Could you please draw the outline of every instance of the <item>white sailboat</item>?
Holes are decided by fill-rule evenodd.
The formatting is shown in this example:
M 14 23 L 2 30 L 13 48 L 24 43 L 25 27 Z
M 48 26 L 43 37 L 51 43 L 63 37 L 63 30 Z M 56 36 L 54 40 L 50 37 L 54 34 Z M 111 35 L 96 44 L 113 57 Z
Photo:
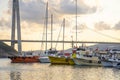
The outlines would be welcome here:
M 44 52 L 40 54 L 40 58 L 39 59 L 41 63 L 50 63 L 50 61 L 48 57 L 49 56 L 54 56 L 57 52 L 57 50 L 52 48 L 52 31 L 53 25 L 52 27 L 53 21 L 53 15 L 51 15 L 51 47 L 48 51 L 47 46 L 47 30 L 48 24 L 47 26 L 48 22 L 48 3 L 47 1 L 46 10 L 46 48 Z
M 48 56 L 55 56 L 56 52 L 57 53 L 56 49 L 51 49 L 53 50 L 50 49 L 48 50 L 47 50 L 42 54 L 41 54 L 39 59 L 41 63 L 50 63 L 50 61 Z

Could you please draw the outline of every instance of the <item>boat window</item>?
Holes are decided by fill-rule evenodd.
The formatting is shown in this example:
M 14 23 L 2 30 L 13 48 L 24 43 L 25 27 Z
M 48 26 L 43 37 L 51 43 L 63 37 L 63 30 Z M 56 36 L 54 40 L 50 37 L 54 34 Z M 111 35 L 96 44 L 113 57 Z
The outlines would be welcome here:
M 119 51 L 117 49 L 113 49 L 112 51 Z

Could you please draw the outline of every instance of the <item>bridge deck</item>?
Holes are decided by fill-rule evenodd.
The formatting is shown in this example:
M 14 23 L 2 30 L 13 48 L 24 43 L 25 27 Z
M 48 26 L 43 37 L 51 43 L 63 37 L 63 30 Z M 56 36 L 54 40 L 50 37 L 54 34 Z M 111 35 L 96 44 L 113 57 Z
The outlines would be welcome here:
M 106 44 L 120 44 L 120 42 L 105 42 L 93 41 L 64 41 L 64 43 L 93 43 Z M 21 42 L 46 42 L 45 40 L 21 40 Z M 0 41 L 7 42 L 13 42 L 17 43 L 17 40 L 0 40 Z M 48 40 L 47 42 L 50 43 L 50 42 L 57 43 L 63 43 L 63 41 L 52 41 Z

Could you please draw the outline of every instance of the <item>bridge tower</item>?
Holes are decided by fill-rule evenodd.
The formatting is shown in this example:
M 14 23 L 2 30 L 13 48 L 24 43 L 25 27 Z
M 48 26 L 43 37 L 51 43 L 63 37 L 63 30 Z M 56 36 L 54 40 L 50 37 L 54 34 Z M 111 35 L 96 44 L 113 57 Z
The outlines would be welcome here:
M 11 47 L 15 48 L 13 47 L 15 47 L 15 42 L 16 44 L 15 39 L 15 29 L 16 31 L 15 27 L 17 27 L 17 36 L 18 50 L 18 54 L 21 54 L 22 49 L 21 42 L 21 31 L 20 22 L 20 18 L 19 5 L 19 0 L 13 0 L 13 1 L 12 5 L 13 3 L 12 8 L 12 24 L 11 37 Z

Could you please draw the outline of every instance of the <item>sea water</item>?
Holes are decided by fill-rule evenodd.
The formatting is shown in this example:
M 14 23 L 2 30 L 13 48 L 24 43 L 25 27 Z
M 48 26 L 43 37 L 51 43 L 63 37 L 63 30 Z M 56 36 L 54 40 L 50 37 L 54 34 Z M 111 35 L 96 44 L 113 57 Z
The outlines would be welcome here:
M 36 63 L 11 63 L 10 59 L 4 58 L 5 59 L 0 59 L 0 80 L 120 80 L 120 69 L 113 68 L 101 67 L 97 67 L 83 66 L 79 66 L 73 65 L 75 66 L 67 65 L 52 65 L 49 63 L 38 63 L 40 62 Z

